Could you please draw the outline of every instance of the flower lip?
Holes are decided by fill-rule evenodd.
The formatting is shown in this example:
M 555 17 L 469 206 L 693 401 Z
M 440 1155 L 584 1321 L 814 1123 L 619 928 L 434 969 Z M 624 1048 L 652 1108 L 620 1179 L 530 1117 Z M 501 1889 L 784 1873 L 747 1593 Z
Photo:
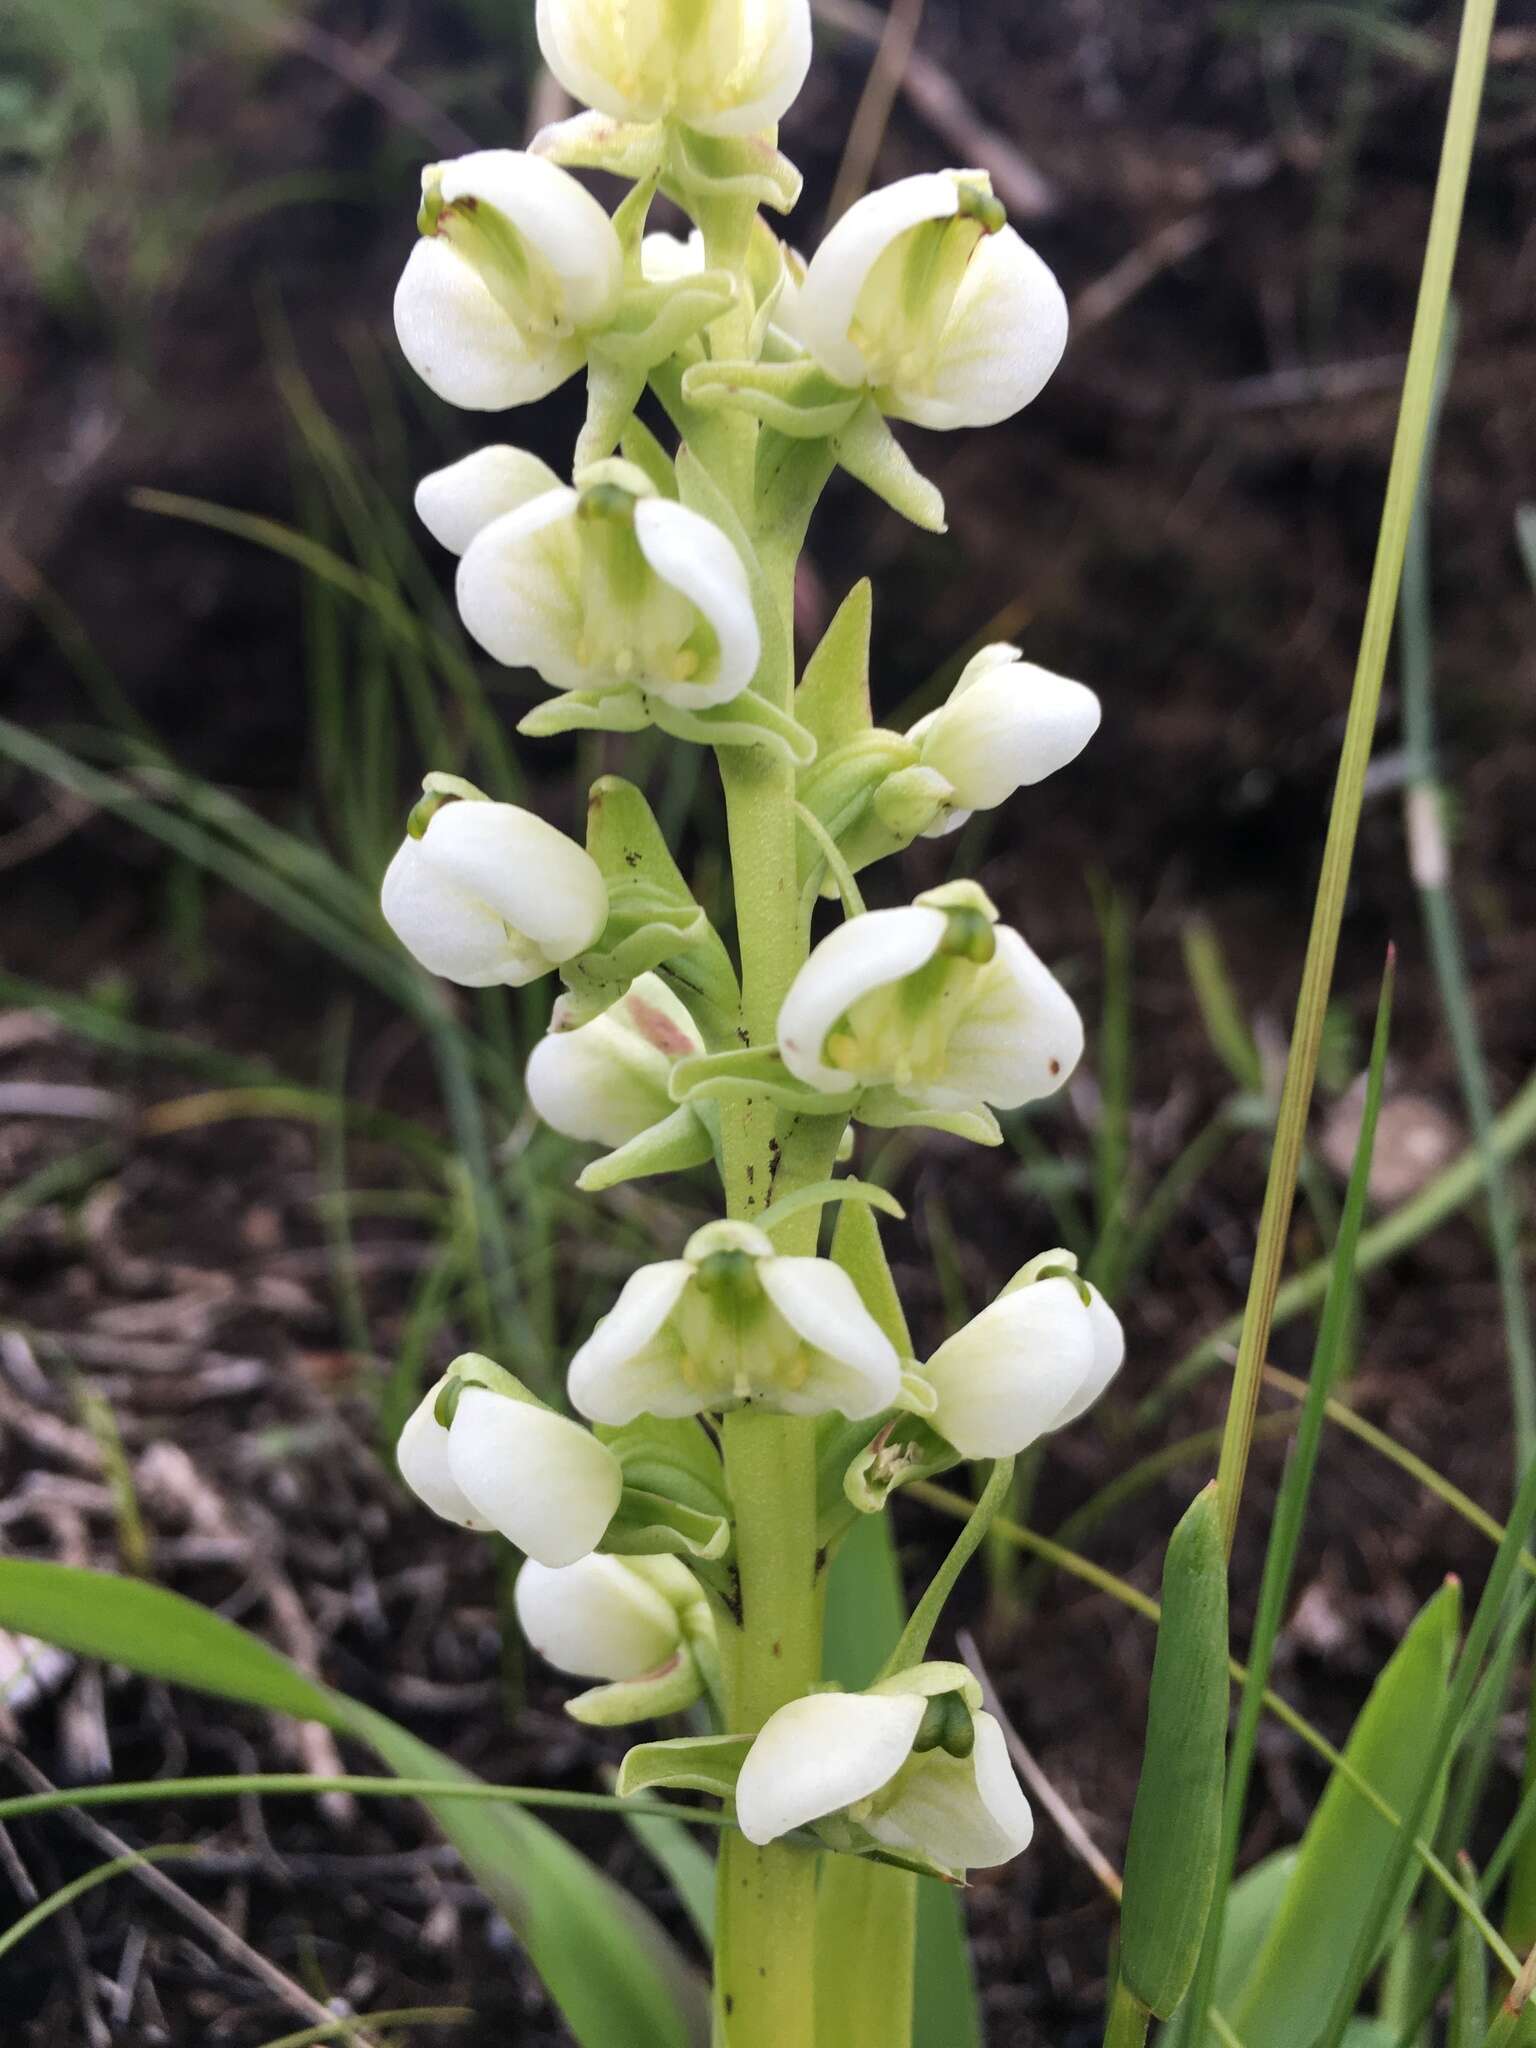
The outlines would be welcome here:
M 905 978 L 930 962 L 943 943 L 949 926 L 942 909 L 914 904 L 904 908 L 874 911 L 846 921 L 821 941 L 798 973 L 780 1009 L 777 1026 L 779 1050 L 789 1071 L 807 1084 L 829 1094 L 844 1094 L 857 1083 L 854 1076 L 826 1061 L 825 1041 L 857 998 Z

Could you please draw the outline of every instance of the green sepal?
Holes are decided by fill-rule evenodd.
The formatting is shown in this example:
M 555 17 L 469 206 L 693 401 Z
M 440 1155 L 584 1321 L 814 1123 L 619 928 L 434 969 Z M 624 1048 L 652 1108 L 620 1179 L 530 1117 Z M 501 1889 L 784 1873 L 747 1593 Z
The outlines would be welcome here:
M 644 376 L 658 363 L 673 355 L 688 338 L 732 308 L 737 286 L 727 271 L 703 271 L 674 282 L 634 282 L 625 288 L 610 325 L 592 339 L 592 351 Z
M 626 1485 L 673 1498 L 704 1514 L 726 1514 L 728 1497 L 720 1456 L 707 1430 L 693 1418 L 666 1418 L 644 1415 L 623 1426 L 596 1425 L 594 1433 L 619 1459 Z
M 682 392 L 686 401 L 703 411 L 742 410 L 791 438 L 808 440 L 835 437 L 852 427 L 862 403 L 859 394 L 836 382 L 809 358 L 799 357 L 787 362 L 709 361 L 693 364 L 683 373 Z
M 706 1685 L 695 1658 L 687 1648 L 680 1648 L 671 1661 L 659 1670 L 636 1679 L 609 1683 L 576 1695 L 565 1702 L 565 1714 L 583 1725 L 602 1727 L 622 1726 L 686 1711 L 702 1697 Z
M 938 488 L 918 471 L 895 438 L 873 399 L 865 399 L 847 424 L 832 436 L 838 464 L 900 514 L 924 530 L 935 533 L 948 531 L 943 498 Z
M 711 746 L 759 746 L 767 748 L 798 772 L 815 760 L 815 739 L 789 714 L 779 709 L 749 688 L 728 701 L 701 711 L 684 710 L 658 699 L 649 700 L 652 723 L 677 738 Z
M 624 1797 L 659 1788 L 702 1791 L 730 1801 L 753 1738 L 747 1735 L 726 1734 L 702 1737 L 687 1737 L 638 1745 L 627 1752 L 618 1770 L 615 1790 Z
M 913 1355 L 912 1340 L 881 1237 L 879 1222 L 873 1210 L 865 1205 L 845 1204 L 838 1215 L 829 1256 L 852 1280 L 861 1302 L 902 1359 Z
M 816 761 L 797 783 L 797 800 L 812 812 L 833 839 L 852 873 L 909 842 L 894 839 L 871 814 L 872 801 L 884 783 L 916 762 L 916 750 L 905 738 L 883 729 L 868 727 L 829 747 L 825 741 Z M 798 880 L 804 890 L 825 866 L 825 856 L 808 832 L 799 843 Z
M 625 122 L 593 110 L 553 123 L 539 130 L 528 146 L 530 152 L 569 169 L 600 169 L 640 184 L 661 172 L 667 139 L 660 124 Z
M 710 1099 L 727 1101 L 759 1096 L 800 1115 L 825 1117 L 847 1113 L 859 1099 L 856 1087 L 838 1096 L 821 1093 L 791 1076 L 776 1049 L 739 1047 L 728 1051 L 690 1056 L 675 1063 L 668 1083 L 673 1099 L 681 1104 Z
M 1001 1128 L 995 1115 L 986 1104 L 977 1104 L 973 1109 L 950 1111 L 918 1107 L 904 1101 L 892 1087 L 877 1087 L 866 1090 L 857 1103 L 854 1113 L 860 1122 L 875 1128 L 927 1128 L 962 1138 L 974 1143 L 991 1146 L 1000 1145 L 1003 1141 Z
M 767 135 L 748 137 L 710 137 L 676 123 L 668 128 L 662 187 L 694 214 L 699 200 L 746 199 L 784 215 L 797 204 L 804 183 L 800 171 L 777 149 Z
M 483 1354 L 470 1352 L 461 1354 L 452 1361 L 442 1376 L 434 1409 L 435 1418 L 444 1429 L 451 1425 L 460 1395 L 466 1386 L 480 1387 L 528 1405 L 544 1408 L 549 1407 L 513 1374 Z
M 909 844 L 956 807 L 954 787 L 937 770 L 915 763 L 890 775 L 873 793 L 872 808 L 876 820 L 901 847 Z
M 860 578 L 847 593 L 806 664 L 795 695 L 795 715 L 817 740 L 820 759 L 824 761 L 838 749 L 868 732 L 873 724 L 869 682 L 872 617 L 872 587 L 869 577 Z M 802 787 L 797 794 L 813 808 L 818 808 Z
M 589 350 L 587 366 L 587 413 L 574 450 L 573 469 L 577 471 L 612 454 L 646 387 L 647 365 L 633 363 L 618 351 L 611 351 L 599 340 Z
M 629 687 L 605 691 L 564 691 L 531 709 L 517 724 L 518 733 L 535 738 L 558 736 L 571 731 L 604 731 L 632 733 L 646 729 L 652 723 L 648 699 L 636 688 Z
M 619 1506 L 602 1539 L 601 1550 L 620 1556 L 670 1555 L 707 1564 L 720 1563 L 729 1551 L 732 1535 L 730 1520 L 723 1512 L 709 1513 L 686 1505 L 667 1496 L 625 1484 Z
M 712 1135 L 694 1107 L 682 1107 L 614 1150 L 591 1162 L 577 1178 L 576 1187 L 584 1193 L 600 1192 L 632 1180 L 667 1173 L 686 1171 L 709 1162 L 716 1153 Z

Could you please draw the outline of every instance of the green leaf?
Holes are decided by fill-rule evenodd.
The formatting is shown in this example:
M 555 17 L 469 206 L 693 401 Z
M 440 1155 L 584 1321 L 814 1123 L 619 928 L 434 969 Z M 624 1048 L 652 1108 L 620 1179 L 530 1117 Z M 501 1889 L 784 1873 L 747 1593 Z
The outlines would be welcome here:
M 659 1867 L 686 1914 L 706 1954 L 713 1950 L 716 1860 L 695 1838 L 684 1823 L 661 1815 L 636 1813 L 623 1815 L 627 1826 Z
M 904 1220 L 907 1212 L 890 1192 L 877 1184 L 846 1176 L 808 1184 L 775 1201 L 758 1219 L 758 1226 L 770 1233 L 796 1215 L 810 1208 L 821 1209 L 830 1204 L 856 1204 L 877 1210 L 897 1220 Z
M 703 1791 L 724 1799 L 733 1798 L 736 1782 L 753 1738 L 745 1735 L 725 1734 L 701 1737 L 687 1737 L 638 1745 L 626 1753 L 619 1770 L 616 1790 L 625 1798 L 656 1787 Z
M 912 2031 L 918 1878 L 914 1874 L 845 1855 L 824 1857 L 816 1904 L 816 2040 L 845 2048 L 907 2048 Z M 944 2048 L 952 2048 L 953 2036 L 948 2036 Z
M 1229 1698 L 1226 1567 L 1215 1486 L 1199 1494 L 1171 1536 L 1164 1564 L 1162 1611 L 1153 1666 L 1145 1751 L 1126 1857 L 1121 1937 L 1121 1975 L 1128 1989 L 1158 2017 L 1168 2018 L 1182 2000 L 1195 1971 L 1217 1872 Z
M 712 1564 L 724 1558 L 731 1544 L 731 1525 L 725 1514 L 702 1512 L 663 1495 L 625 1485 L 619 1506 L 603 1537 L 602 1548 L 613 1555 L 628 1556 L 671 1555 Z
M 427 1800 L 440 1826 L 523 1943 L 582 2048 L 701 2048 L 706 2035 L 704 1989 L 651 1917 L 542 1822 L 516 1808 Z M 172 1592 L 111 1574 L 52 1564 L 0 1559 L 0 1624 L 75 1652 L 236 1701 L 324 1724 L 368 1744 L 397 1776 L 463 1783 L 473 1776 L 380 1714 L 310 1679 L 255 1637 Z
M 1309 1824 L 1284 1898 L 1242 1992 L 1225 2011 L 1244 2048 L 1291 2048 L 1318 2035 L 1350 1968 L 1352 1953 L 1397 1830 L 1336 1770 Z M 1351 1768 L 1394 1810 L 1401 1812 L 1413 1798 L 1440 1721 L 1460 1619 L 1460 1588 L 1453 1580 L 1429 1601 L 1380 1675 L 1355 1725 L 1344 1753 Z M 1419 1872 L 1415 1864 L 1387 1931 L 1401 1916 Z M 1433 1834 L 1433 1813 L 1423 1832 Z
M 797 718 L 817 739 L 819 758 L 868 731 L 873 725 L 869 680 L 873 598 L 870 578 L 860 578 L 844 598 L 805 667 L 794 698 Z
M 849 427 L 862 402 L 859 394 L 836 382 L 807 358 L 785 362 L 712 361 L 693 364 L 683 373 L 683 399 L 705 412 L 728 410 L 745 412 L 792 439 L 818 439 L 830 437 Z

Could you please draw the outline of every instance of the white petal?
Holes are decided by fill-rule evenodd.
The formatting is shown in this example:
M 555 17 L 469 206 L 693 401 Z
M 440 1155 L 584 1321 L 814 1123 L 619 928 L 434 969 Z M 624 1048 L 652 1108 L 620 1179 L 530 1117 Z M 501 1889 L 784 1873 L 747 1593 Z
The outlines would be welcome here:
M 822 1056 L 826 1038 L 855 1000 L 875 989 L 898 980 L 924 966 L 936 953 L 948 927 L 942 910 L 911 905 L 904 908 L 871 912 L 847 920 L 818 944 L 797 975 L 780 1010 L 777 1026 L 778 1049 L 792 1075 L 827 1093 L 841 1093 L 856 1083 L 857 1077 L 827 1064 Z
M 706 263 L 702 233 L 694 228 L 686 240 L 661 230 L 644 235 L 641 245 L 641 267 L 644 278 L 649 282 L 668 283 L 702 272 Z
M 934 1102 L 958 1107 L 978 1100 L 1004 1110 L 1050 1094 L 1063 1086 L 1082 1055 L 1084 1039 L 1082 1020 L 1070 996 L 1012 927 L 997 926 L 997 953 L 974 983 L 969 1002 L 948 1042 L 943 1089 L 928 1092 Z
M 437 1422 L 434 1411 L 440 1388 L 434 1384 L 404 1425 L 396 1447 L 396 1461 L 402 1477 L 415 1493 L 436 1515 L 468 1529 L 485 1530 L 492 1525 L 478 1514 L 453 1479 L 448 1463 L 449 1433 Z
M 793 1701 L 771 1716 L 757 1736 L 743 1764 L 736 1790 L 737 1820 L 748 1840 L 759 1846 L 872 1795 L 889 1782 L 908 1756 L 926 1707 L 916 1695 L 893 1697 L 822 1693 Z
M 498 303 L 475 270 L 440 237 L 419 238 L 408 259 L 395 293 L 393 315 L 400 347 L 411 367 L 438 396 L 464 409 L 490 411 L 533 402 L 557 388 L 580 368 L 585 356 L 582 343 L 574 336 L 531 351 L 504 307 Z
M 612 1310 L 575 1354 L 568 1372 L 567 1389 L 571 1404 L 594 1421 L 617 1426 L 631 1421 L 643 1413 L 672 1417 L 700 1412 L 703 1403 L 681 1378 L 674 1346 L 660 1335 L 694 1273 L 687 1259 L 645 1265 L 630 1276 Z
M 433 815 L 418 846 L 446 888 L 474 897 L 538 947 L 550 963 L 559 963 L 586 949 L 600 936 L 608 916 L 608 889 L 596 862 L 570 838 L 534 814 L 508 804 L 469 800 L 449 803 Z
M 570 319 L 577 329 L 600 325 L 613 311 L 622 287 L 623 256 L 616 231 L 603 207 L 569 172 L 542 157 L 504 148 L 474 152 L 436 166 L 443 200 L 450 203 L 470 196 L 498 209 L 527 238 L 561 282 Z
M 929 723 L 919 742 L 923 764 L 936 770 L 952 785 L 958 802 L 971 811 L 997 807 L 1020 788 L 1037 783 L 1077 757 L 1097 729 L 1101 716 L 1098 697 L 1083 685 L 1031 664 L 1015 662 L 963 679 L 950 700 Z
M 490 655 L 508 667 L 532 667 L 555 688 L 581 688 L 591 680 L 578 652 L 583 621 L 580 593 L 580 549 L 573 518 L 578 493 L 562 486 L 493 521 L 474 537 L 461 559 L 456 580 L 457 603 L 465 628 Z
M 868 1824 L 871 1833 L 894 1846 L 915 1849 L 952 1871 L 994 1867 L 1023 1852 L 1033 1837 L 1033 1816 L 1013 1769 L 1002 1730 L 992 1716 L 981 1712 L 974 1716 L 975 1745 L 971 1757 L 962 1761 L 936 1751 L 918 1759 L 903 1779 L 894 1802 Z
M 712 0 L 705 25 L 696 48 L 680 43 L 668 49 L 658 12 L 633 14 L 626 0 L 538 0 L 536 19 L 540 49 L 552 73 L 576 99 L 618 120 L 653 123 L 673 114 L 700 132 L 716 135 L 753 135 L 776 124 L 798 93 L 811 62 L 810 0 Z M 731 41 L 728 69 L 722 70 L 717 46 L 710 45 L 709 28 L 715 24 Z
M 970 259 L 950 311 L 932 377 L 922 392 L 887 397 L 887 410 L 927 428 L 979 427 L 998 423 L 1031 403 L 1060 362 L 1067 341 L 1068 317 L 1065 299 L 1049 266 L 1007 226 L 981 240 Z
M 509 930 L 501 916 L 478 899 L 444 883 L 442 875 L 424 854 L 422 842 L 406 837 L 390 864 L 381 884 L 381 909 L 396 936 L 426 970 L 464 986 L 521 985 L 547 972 L 550 964 L 539 949 Z
M 491 445 L 425 477 L 415 490 L 415 510 L 435 539 L 454 554 L 462 554 L 479 532 L 497 518 L 550 491 L 562 488 L 559 478 L 547 464 L 529 452 L 506 445 Z
M 1072 1281 L 1058 1277 L 1039 1281 L 997 1299 L 939 1348 L 923 1370 L 939 1400 L 930 1424 L 965 1457 L 995 1458 L 1019 1454 L 1052 1427 L 1095 1369 L 1094 1329 Z
M 607 1011 L 573 1031 L 552 1030 L 534 1047 L 524 1075 L 531 1104 L 545 1123 L 568 1137 L 618 1147 L 672 1113 L 673 1108 L 667 1082 L 676 1057 L 631 1020 L 651 1018 L 668 1040 L 691 1052 L 696 1044 L 654 1006 L 654 996 L 639 993 L 638 984 Z M 673 1005 L 682 1008 L 654 975 L 646 977 Z
M 630 1680 L 655 1670 L 672 1658 L 681 1639 L 677 1611 L 657 1590 L 619 1558 L 593 1554 L 566 1568 L 551 1569 L 530 1558 L 518 1573 L 513 1601 L 523 1635 L 545 1660 L 566 1673 L 610 1681 Z
M 684 110 L 689 123 L 704 133 L 719 136 L 750 136 L 776 125 L 798 95 L 810 67 L 812 55 L 812 26 L 810 0 L 736 0 L 743 18 L 743 35 L 749 52 L 733 105 L 713 109 L 706 105 Z
M 1096 1288 L 1090 1286 L 1090 1302 L 1087 1313 L 1094 1344 L 1093 1364 L 1089 1373 L 1052 1425 L 1053 1430 L 1064 1427 L 1077 1419 L 1098 1400 L 1119 1371 L 1125 1356 L 1124 1333 L 1118 1317 Z
M 619 1504 L 623 1480 L 618 1459 L 585 1428 L 550 1410 L 479 1387 L 465 1386 L 449 1433 L 449 1464 L 454 1481 L 482 1517 L 527 1555 L 549 1566 L 571 1565 L 595 1549 Z
M 717 663 L 696 681 L 651 684 L 654 693 L 679 706 L 700 708 L 730 700 L 750 683 L 760 659 L 761 643 L 745 567 L 728 537 L 715 524 L 682 505 L 656 496 L 641 499 L 634 508 L 635 536 L 642 553 L 656 574 L 690 600 L 713 628 L 720 647 Z
M 900 1362 L 893 1346 L 865 1307 L 851 1278 L 838 1266 L 824 1258 L 774 1256 L 760 1260 L 756 1273 L 770 1301 L 790 1327 L 819 1354 L 798 1399 L 780 1394 L 776 1404 L 789 1412 L 823 1413 L 829 1405 L 853 1420 L 868 1418 L 893 1405 L 900 1387 Z
M 954 216 L 958 209 L 958 184 L 947 173 L 926 173 L 900 180 L 857 201 L 832 228 L 812 258 L 797 301 L 796 332 L 827 372 L 841 383 L 858 387 L 867 380 L 864 358 L 848 333 L 859 297 L 871 269 L 896 237 L 922 222 Z

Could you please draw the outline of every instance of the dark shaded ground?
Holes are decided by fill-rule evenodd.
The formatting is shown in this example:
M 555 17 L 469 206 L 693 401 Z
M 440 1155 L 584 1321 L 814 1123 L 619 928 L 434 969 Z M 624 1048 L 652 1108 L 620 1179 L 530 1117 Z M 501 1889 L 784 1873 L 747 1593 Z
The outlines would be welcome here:
M 866 567 L 877 575 L 877 692 L 892 711 L 995 613 L 1035 657 L 1099 687 L 1107 720 L 1083 764 L 1015 805 L 985 850 L 984 882 L 1094 1007 L 1101 978 L 1087 873 L 1105 876 L 1134 911 L 1134 1206 L 1228 1089 L 1190 1000 L 1179 937 L 1196 910 L 1219 931 L 1245 1006 L 1276 1039 L 1293 994 L 1374 537 L 1443 102 L 1445 72 L 1334 34 L 1250 34 L 1193 6 L 958 9 L 932 1 L 919 48 L 1051 181 L 1052 203 L 1029 233 L 1075 297 L 1075 345 L 1043 400 L 1002 433 L 925 441 L 951 506 L 952 539 L 924 540 L 850 489 L 833 492 L 812 536 L 811 618 Z M 108 1399 L 134 1461 L 157 1577 L 250 1623 L 491 1777 L 591 1788 L 604 1746 L 570 1727 L 542 1670 L 514 1722 L 491 1555 L 408 1507 L 372 1447 L 371 1403 L 426 1246 L 409 1217 L 358 1226 L 370 1354 L 350 1350 L 314 1196 L 328 1169 L 308 1126 L 236 1121 L 171 1132 L 164 1104 L 205 1085 L 186 1071 L 86 1050 L 39 1011 L 0 1018 L 0 1081 L 110 1090 L 89 1122 L 13 1114 L 0 1132 L 0 1189 L 101 1141 L 0 1243 L 0 1291 L 19 1324 L 0 1340 L 4 1539 L 22 1553 L 113 1562 L 113 1503 L 66 1364 Z M 131 701 L 192 765 L 289 819 L 307 789 L 303 652 L 293 572 L 251 549 L 128 509 L 124 489 L 143 481 L 288 518 L 294 499 L 269 351 L 278 310 L 327 407 L 359 438 L 369 415 L 348 356 L 359 337 L 388 348 L 388 294 L 409 241 L 418 141 L 310 52 L 243 69 L 200 61 L 162 155 L 168 185 L 217 148 L 240 186 L 294 170 L 369 176 L 367 199 L 290 209 L 205 238 L 141 341 L 145 374 L 43 311 L 14 274 L 0 307 L 7 468 L 0 480 L 0 636 L 7 642 L 11 716 L 53 727 L 94 715 L 26 601 L 40 570 L 101 650 Z M 1434 500 L 1439 699 L 1479 1012 L 1501 1101 L 1536 1064 L 1533 613 L 1511 532 L 1516 504 L 1536 494 L 1536 27 L 1529 6 L 1506 9 L 1459 275 L 1463 327 Z M 423 1064 L 397 1019 L 252 907 L 210 890 L 190 926 L 185 891 L 145 840 L 7 779 L 0 951 L 6 969 L 73 989 L 119 981 L 132 1017 L 311 1080 L 339 1001 L 354 1001 L 350 1091 L 399 1112 L 432 1114 Z M 267 1807 L 110 1815 L 132 1843 L 211 1839 L 223 1861 L 197 1893 L 294 1978 L 365 2008 L 468 1999 L 482 2017 L 444 2040 L 554 2042 L 558 2031 L 472 1890 L 409 1809 Z M 1449 1568 L 1478 1580 L 1482 1540 L 1359 1446 L 1336 1439 L 1324 1458 L 1280 1683 L 1335 1738 L 1413 1609 Z M 1497 1513 L 1507 1498 L 1508 1418 L 1498 1306 L 1479 1229 L 1462 1219 L 1368 1286 L 1356 1396 L 1366 1412 Z M 298 2023 L 167 1909 L 122 1884 L 99 1892 L 4 1964 L 4 2010 L 30 2048 L 80 2043 L 86 1971 L 124 1985 L 118 2040 L 256 2043 Z M 1102 1596 L 1050 1581 L 1037 1615 L 990 1637 L 1004 1698 L 1045 1769 L 1117 1856 L 1134 1792 L 1150 1635 Z M 1047 1531 L 1141 1451 L 1116 1423 L 1182 1351 L 1241 1303 L 1262 1179 L 1262 1144 L 1239 1139 L 1179 1213 L 1125 1307 L 1132 1340 L 1122 1408 L 1052 1446 L 1033 1511 Z M 1050 1828 L 1025 1860 L 974 1887 L 968 1906 L 995 2044 L 1058 2048 L 1094 2041 L 1110 1912 Z M 28 1753 L 56 1777 L 290 1767 L 294 1754 L 260 1718 L 60 1667 L 20 1716 Z M 1390 698 L 1339 975 L 1340 1019 L 1364 1030 L 1387 937 L 1402 951 L 1394 1089 L 1457 1115 L 1455 1081 L 1403 862 Z M 1055 1229 L 1016 1161 L 935 1148 L 908 1189 L 915 1227 L 896 1247 L 920 1337 L 941 1319 L 928 1251 L 950 1246 L 973 1306 Z M 380 19 L 338 6 L 322 22 L 427 91 L 462 88 L 456 116 L 482 141 L 522 134 L 520 73 L 477 73 L 474 23 L 421 4 Z M 808 173 L 807 244 L 868 58 L 864 43 L 832 35 L 785 142 Z M 1150 1588 L 1164 1534 L 1203 1472 L 1197 1461 L 1142 1496 L 1089 1540 L 1090 1554 Z M 1267 1738 L 1248 1845 L 1257 1854 L 1298 1830 L 1320 1783 L 1309 1757 Z M 884 178 L 972 153 L 900 102 L 879 165 Z M 17 1832 L 16 1855 L 41 1892 L 103 1853 L 59 1824 Z M 415 469 L 474 444 L 481 430 L 428 400 L 408 409 Z M 1259 1448 L 1236 1584 L 1244 1624 L 1277 1452 Z M 1087 1162 L 1097 1096 L 1086 1080 L 1042 1132 L 1073 1163 Z M 629 1840 L 603 1825 L 576 1832 L 647 1898 L 661 1886 Z M 1219 1422 L 1221 1385 L 1209 1381 L 1167 1425 L 1170 1439 Z M 559 460 L 571 423 L 568 399 L 517 425 Z M 399 1159 L 353 1146 L 353 1185 L 395 1185 Z M 916 1563 L 940 1540 L 924 1509 L 900 1517 Z M 577 1296 L 588 1249 L 560 1250 L 561 1298 Z M 1449 50 L 1447 17 L 1428 11 L 1417 53 Z M 1277 1339 L 1277 1362 L 1305 1369 L 1305 1332 Z M 178 931 L 206 935 L 196 972 Z

